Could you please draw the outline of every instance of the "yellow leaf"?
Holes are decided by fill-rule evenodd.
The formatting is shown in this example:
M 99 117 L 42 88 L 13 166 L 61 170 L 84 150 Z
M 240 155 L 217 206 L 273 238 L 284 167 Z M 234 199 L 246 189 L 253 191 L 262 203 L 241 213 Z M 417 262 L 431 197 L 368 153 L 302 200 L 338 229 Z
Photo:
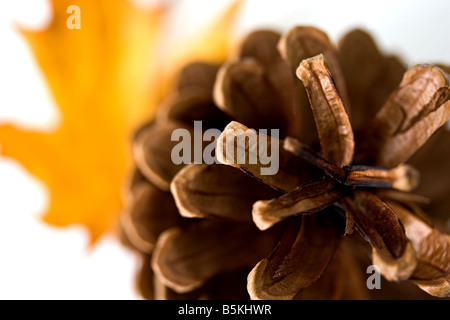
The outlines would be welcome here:
M 45 221 L 53 225 L 62 226 L 81 224 L 87 227 L 93 243 L 113 224 L 122 205 L 120 195 L 121 185 L 131 165 L 128 140 L 133 128 L 152 114 L 160 100 L 163 88 L 169 87 L 161 82 L 161 62 L 157 58 L 159 39 L 164 36 L 162 26 L 166 19 L 166 8 L 156 7 L 149 11 L 140 11 L 124 0 L 72 0 L 69 5 L 77 5 L 80 9 L 80 29 L 68 29 L 67 20 L 71 15 L 67 10 L 69 3 L 57 0 L 51 0 L 55 13 L 51 25 L 44 31 L 35 32 L 22 30 L 45 76 L 62 116 L 62 120 L 57 129 L 50 133 L 28 131 L 8 125 L 0 127 L 0 139 L 2 155 L 16 159 L 30 172 L 47 185 L 50 196 L 49 208 L 44 217 Z M 215 44 L 203 58 L 216 55 L 225 56 L 223 49 L 229 38 L 223 31 Z M 192 55 L 192 50 L 186 50 L 186 54 Z M 224 18 L 230 23 L 232 16 Z
M 177 71 L 183 66 L 194 59 L 200 61 L 215 63 L 222 63 L 229 55 L 231 50 L 230 31 L 232 29 L 234 20 L 239 10 L 244 2 L 244 0 L 235 0 L 219 18 L 196 34 L 193 38 L 189 38 L 184 41 L 180 41 L 178 45 L 169 53 L 165 70 L 165 76 L 166 80 L 164 84 L 166 85 L 163 90 L 165 92 L 170 89 L 170 85 Z

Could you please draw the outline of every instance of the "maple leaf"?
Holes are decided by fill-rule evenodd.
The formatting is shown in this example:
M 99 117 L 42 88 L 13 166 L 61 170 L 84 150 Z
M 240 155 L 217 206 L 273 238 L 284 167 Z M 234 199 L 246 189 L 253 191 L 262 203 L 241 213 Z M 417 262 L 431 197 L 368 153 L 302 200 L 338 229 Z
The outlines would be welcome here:
M 69 4 L 79 6 L 81 14 L 81 30 L 67 28 L 68 2 L 52 0 L 54 15 L 52 23 L 46 30 L 37 32 L 21 30 L 44 74 L 62 116 L 61 122 L 54 132 L 29 131 L 10 125 L 0 126 L 1 154 L 17 160 L 32 174 L 45 183 L 49 191 L 49 207 L 43 218 L 49 224 L 59 226 L 81 224 L 87 227 L 90 232 L 92 244 L 114 224 L 121 207 L 121 188 L 125 175 L 131 166 L 128 139 L 136 125 L 152 115 L 171 79 L 170 71 L 164 65 L 176 66 L 195 57 L 196 51 L 188 48 L 175 60 L 161 62 L 158 58 L 160 40 L 164 35 L 162 26 L 167 19 L 167 8 L 159 7 L 144 11 L 136 8 L 125 0 L 74 0 Z M 224 59 L 228 53 L 228 33 L 237 5 L 233 5 L 205 35 L 190 43 L 194 46 L 214 37 L 210 32 L 215 32 L 215 43 L 211 43 L 201 58 Z M 163 68 L 168 75 L 164 77 L 160 73 Z

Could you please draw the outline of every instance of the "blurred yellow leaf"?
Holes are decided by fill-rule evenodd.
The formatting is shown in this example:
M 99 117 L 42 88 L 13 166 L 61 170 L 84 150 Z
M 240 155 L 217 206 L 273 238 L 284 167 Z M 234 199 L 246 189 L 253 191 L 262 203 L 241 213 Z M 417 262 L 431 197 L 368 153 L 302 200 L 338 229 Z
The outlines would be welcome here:
M 207 26 L 202 30 L 195 34 L 193 38 L 188 38 L 183 41 L 179 41 L 177 46 L 168 53 L 168 62 L 165 66 L 164 74 L 166 81 L 163 91 L 168 90 L 171 82 L 176 73 L 181 67 L 194 59 L 201 61 L 213 63 L 219 63 L 224 61 L 231 51 L 230 30 L 232 27 L 232 23 L 244 1 L 245 0 L 235 0 L 229 7 L 223 14 L 223 15 L 212 24 Z
M 179 63 L 158 60 L 159 41 L 164 35 L 162 27 L 166 20 L 167 8 L 156 7 L 148 11 L 138 10 L 126 0 L 79 0 L 67 1 L 51 0 L 55 13 L 52 23 L 46 30 L 37 32 L 22 30 L 45 76 L 62 116 L 62 120 L 56 131 L 48 133 L 28 131 L 10 125 L 0 126 L 0 140 L 2 154 L 16 159 L 30 172 L 47 185 L 51 201 L 43 220 L 53 225 L 62 226 L 81 224 L 87 227 L 93 243 L 114 223 L 121 206 L 120 191 L 124 177 L 131 166 L 128 139 L 134 127 L 152 114 L 163 93 L 169 86 L 160 80 L 172 78 L 161 74 L 161 65 L 178 66 Z M 224 59 L 227 53 L 228 31 L 236 7 L 232 7 L 227 13 L 199 39 L 195 40 L 193 44 L 205 42 L 201 39 L 216 39 L 208 47 L 208 51 L 201 58 Z M 72 14 L 66 12 L 69 5 L 78 5 L 81 13 L 81 29 L 68 29 L 67 20 Z M 185 47 L 185 52 L 176 58 L 184 62 L 194 58 L 196 51 Z

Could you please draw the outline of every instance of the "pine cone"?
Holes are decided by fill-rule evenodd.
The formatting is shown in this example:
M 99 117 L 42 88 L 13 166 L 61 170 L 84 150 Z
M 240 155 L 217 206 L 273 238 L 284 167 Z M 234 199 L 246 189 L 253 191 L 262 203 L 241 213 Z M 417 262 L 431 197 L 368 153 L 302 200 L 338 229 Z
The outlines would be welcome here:
M 448 219 L 450 180 L 450 154 L 447 149 L 450 132 L 440 128 L 450 118 L 449 79 L 444 66 L 419 65 L 406 70 L 398 58 L 382 55 L 369 35 L 359 30 L 352 31 L 341 40 L 338 51 L 323 31 L 310 27 L 295 27 L 282 36 L 272 31 L 257 31 L 249 35 L 242 44 L 238 58 L 219 66 L 195 62 L 181 71 L 176 89 L 161 107 L 154 121 L 140 128 L 133 139 L 133 151 L 137 168 L 127 186 L 127 206 L 121 217 L 124 240 L 144 257 L 137 283 L 145 298 L 168 299 L 318 299 L 423 298 L 425 294 L 414 285 L 434 296 L 447 298 L 450 294 L 450 237 L 436 229 L 424 211 L 429 212 L 438 224 Z M 393 285 L 383 281 L 381 290 L 367 290 L 365 269 L 372 263 L 388 281 L 408 281 Z M 275 172 L 264 174 L 271 168 L 258 151 L 261 145 L 279 151 Z M 176 132 L 191 137 L 191 155 L 180 151 L 172 134 Z M 214 149 L 205 137 L 214 135 L 210 128 L 224 129 Z M 173 159 L 174 151 L 193 164 L 185 165 Z M 202 162 L 202 157 L 210 159 L 214 156 L 220 163 Z M 237 161 L 242 150 L 246 161 Z

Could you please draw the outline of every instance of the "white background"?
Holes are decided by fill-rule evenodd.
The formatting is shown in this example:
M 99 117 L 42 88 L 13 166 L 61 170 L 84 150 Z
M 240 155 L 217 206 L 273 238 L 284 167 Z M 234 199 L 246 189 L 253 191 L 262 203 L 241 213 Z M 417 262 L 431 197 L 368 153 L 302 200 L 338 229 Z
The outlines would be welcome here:
M 87 236 L 85 231 L 77 226 L 61 229 L 45 226 L 39 219 L 46 207 L 47 197 L 44 185 L 25 172 L 17 161 L 0 157 L 0 299 L 139 299 L 133 287 L 133 278 L 137 262 L 136 257 L 125 249 L 111 236 L 106 236 L 91 250 L 87 249 Z M 236 34 L 236 38 L 257 27 L 269 27 L 283 31 L 296 24 L 313 24 L 325 30 L 334 41 L 354 25 L 371 30 L 384 51 L 400 54 L 409 64 L 425 62 L 440 62 L 450 64 L 449 18 L 450 1 L 442 0 L 390 0 L 366 1 L 354 0 L 326 1 L 248 0 L 241 14 Z M 41 28 L 49 22 L 51 14 L 46 0 L 1 0 L 0 5 L 0 123 L 13 122 L 22 126 L 47 130 L 58 124 L 58 113 L 42 77 L 24 41 L 14 30 L 14 24 L 19 24 L 32 28 Z M 173 32 L 171 39 L 191 33 L 212 18 L 229 1 L 173 1 L 180 4 L 173 16 L 176 28 Z M 134 0 L 144 6 L 146 0 Z

